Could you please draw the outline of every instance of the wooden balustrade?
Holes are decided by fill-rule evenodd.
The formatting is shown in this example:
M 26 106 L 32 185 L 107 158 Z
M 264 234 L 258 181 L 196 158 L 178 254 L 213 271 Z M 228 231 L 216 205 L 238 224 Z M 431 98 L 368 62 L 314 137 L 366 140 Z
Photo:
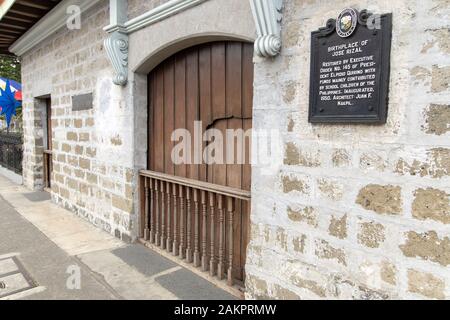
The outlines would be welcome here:
M 237 208 L 250 208 L 250 192 L 185 178 L 149 171 L 141 171 L 141 197 L 142 227 L 141 236 L 143 240 L 147 241 L 187 262 L 220 279 L 226 278 L 229 285 L 234 285 L 234 277 L 233 272 L 235 260 L 234 246 L 246 243 L 247 239 L 243 239 L 243 232 L 235 232 L 234 224 L 241 213 Z

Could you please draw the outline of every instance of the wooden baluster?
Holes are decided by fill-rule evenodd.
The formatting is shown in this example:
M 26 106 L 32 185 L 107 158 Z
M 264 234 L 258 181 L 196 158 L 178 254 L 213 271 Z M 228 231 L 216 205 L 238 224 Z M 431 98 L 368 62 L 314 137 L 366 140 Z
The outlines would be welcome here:
M 233 266 L 233 226 L 234 204 L 234 199 L 228 196 L 227 200 L 228 222 L 228 270 L 227 275 L 228 285 L 231 286 L 233 285 L 233 278 L 232 274 Z
M 173 209 L 174 223 L 173 232 L 174 236 L 172 250 L 173 255 L 176 256 L 178 255 L 178 242 L 177 240 L 179 236 L 178 231 L 178 222 L 177 193 L 177 185 L 174 184 L 172 187 L 173 187 L 172 193 L 173 199 Z
M 200 230 L 199 221 L 199 200 L 198 193 L 199 193 L 197 189 L 194 189 L 194 241 L 194 266 L 196 267 L 200 266 L 200 262 L 199 241 L 199 228 Z
M 144 186 L 145 192 L 145 203 L 144 222 L 144 240 L 148 240 L 150 239 L 149 220 L 149 185 L 150 179 L 146 178 L 144 178 L 144 182 L 145 188 Z
M 166 236 L 166 217 L 165 198 L 165 189 L 164 185 L 165 185 L 164 181 L 161 181 L 160 185 L 161 195 L 161 232 L 160 247 L 165 250 L 166 242 L 165 243 Z
M 172 250 L 172 246 L 171 227 L 171 223 L 172 219 L 171 214 L 172 214 L 171 207 L 171 183 L 167 182 L 166 184 L 167 200 L 167 232 L 166 249 L 169 254 Z
M 191 217 L 192 219 L 191 211 L 191 207 L 190 188 L 186 186 L 186 219 L 187 229 L 186 233 L 187 233 L 186 255 L 186 259 L 188 263 L 192 263 L 192 258 L 191 237 Z
M 153 243 L 155 242 L 155 205 L 154 196 L 153 179 L 150 179 L 149 181 L 150 193 L 150 204 L 149 208 L 150 216 L 150 242 Z M 157 201 L 156 204 L 157 206 Z
M 159 184 L 158 180 L 155 180 L 155 223 L 156 225 L 155 240 L 154 242 L 158 247 L 160 243 L 160 232 L 159 205 L 160 204 L 159 197 Z
M 210 265 L 209 267 L 210 271 L 210 275 L 213 276 L 215 275 L 215 195 L 212 193 L 209 194 L 210 214 Z
M 225 249 L 224 247 L 225 243 L 224 238 L 225 234 L 224 233 L 224 218 L 223 201 L 223 197 L 222 195 L 218 195 L 218 202 L 219 224 L 219 252 L 218 273 L 218 277 L 221 281 L 223 279 L 224 271 L 224 253 Z
M 184 230 L 185 224 L 185 218 L 186 214 L 185 209 L 184 203 L 185 205 L 185 200 L 183 197 L 183 190 L 184 188 L 181 184 L 179 187 L 179 192 L 180 212 L 180 241 L 179 252 L 179 256 L 182 260 L 184 258 L 185 250 L 185 234 Z
M 201 236 L 202 244 L 202 256 L 201 260 L 202 268 L 203 271 L 208 271 L 207 258 L 207 214 L 206 191 L 202 190 L 201 193 L 202 215 L 202 238 Z

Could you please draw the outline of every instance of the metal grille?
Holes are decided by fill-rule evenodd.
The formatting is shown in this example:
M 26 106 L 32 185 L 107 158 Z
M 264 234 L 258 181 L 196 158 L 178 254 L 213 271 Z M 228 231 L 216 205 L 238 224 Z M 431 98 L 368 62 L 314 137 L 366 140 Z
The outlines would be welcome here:
M 22 174 L 23 145 L 23 139 L 21 133 L 0 133 L 0 165 L 18 174 Z

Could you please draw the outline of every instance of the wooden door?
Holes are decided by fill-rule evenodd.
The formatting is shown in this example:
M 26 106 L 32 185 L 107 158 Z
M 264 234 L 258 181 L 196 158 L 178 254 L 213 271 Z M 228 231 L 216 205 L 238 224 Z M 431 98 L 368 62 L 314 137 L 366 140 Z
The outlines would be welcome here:
M 52 165 L 52 133 L 51 110 L 51 98 L 46 98 L 45 102 L 46 111 L 45 109 L 46 118 L 45 116 L 46 125 L 45 123 L 46 130 L 45 134 L 44 167 L 44 188 L 51 189 L 51 178 L 53 166 Z
M 250 148 L 249 142 L 245 144 L 245 164 L 219 164 L 207 165 L 202 160 L 202 164 L 187 164 L 175 165 L 171 158 L 172 149 L 177 143 L 171 141 L 171 134 L 175 129 L 186 128 L 192 135 L 192 158 L 194 158 L 194 121 L 202 121 L 202 133 L 209 129 L 221 130 L 225 138 L 227 129 L 252 129 L 253 73 L 253 45 L 249 43 L 233 42 L 214 42 L 190 48 L 180 52 L 164 61 L 151 72 L 148 79 L 149 89 L 149 149 L 148 166 L 149 170 L 250 191 L 251 181 Z M 238 202 L 236 212 L 239 218 L 234 220 L 234 229 L 239 238 L 234 243 L 234 256 L 233 271 L 236 279 L 244 280 L 244 267 L 249 234 L 249 216 L 250 208 L 242 202 Z M 225 160 L 227 155 L 226 144 L 224 144 L 224 152 Z
M 51 112 L 51 100 L 52 99 L 48 98 L 46 100 L 46 123 L 47 131 L 46 135 L 47 141 L 47 150 L 52 150 L 52 131 Z

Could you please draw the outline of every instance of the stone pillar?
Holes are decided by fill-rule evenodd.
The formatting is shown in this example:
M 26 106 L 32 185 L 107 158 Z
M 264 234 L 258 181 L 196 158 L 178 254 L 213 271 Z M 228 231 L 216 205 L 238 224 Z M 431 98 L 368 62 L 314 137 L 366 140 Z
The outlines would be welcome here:
M 44 140 L 45 108 L 45 100 L 41 99 L 35 99 L 31 98 L 23 102 L 23 116 L 24 138 L 24 144 L 23 148 L 24 152 L 23 159 L 23 184 L 27 187 L 33 190 L 39 190 L 43 188 L 43 162 Z

